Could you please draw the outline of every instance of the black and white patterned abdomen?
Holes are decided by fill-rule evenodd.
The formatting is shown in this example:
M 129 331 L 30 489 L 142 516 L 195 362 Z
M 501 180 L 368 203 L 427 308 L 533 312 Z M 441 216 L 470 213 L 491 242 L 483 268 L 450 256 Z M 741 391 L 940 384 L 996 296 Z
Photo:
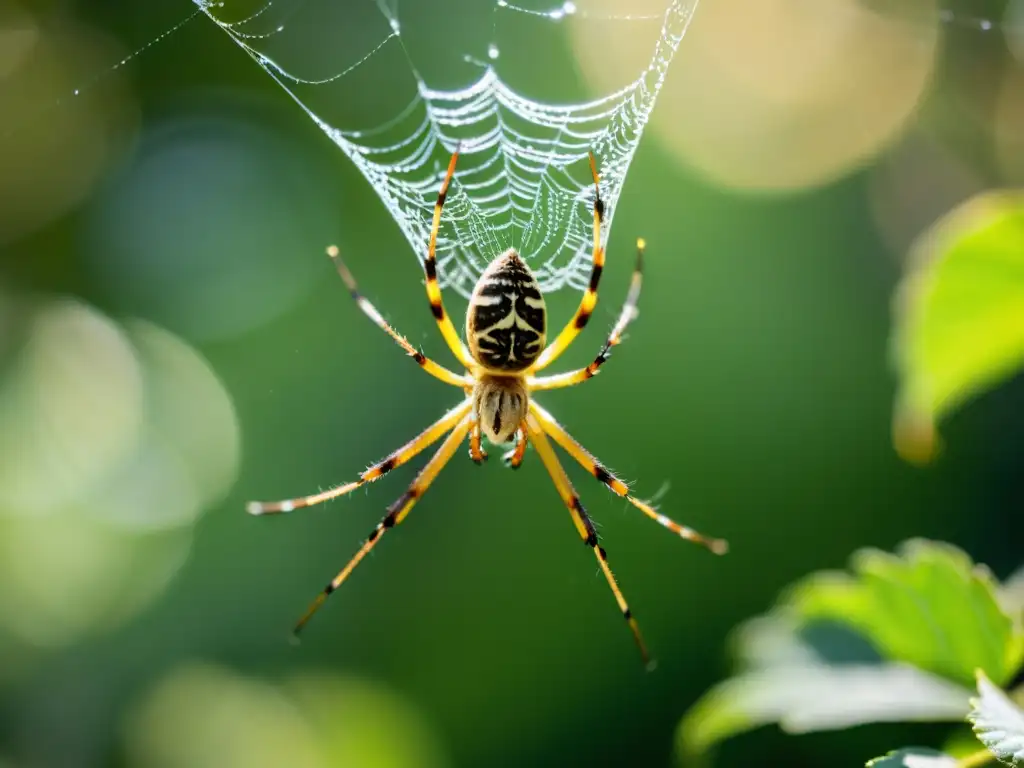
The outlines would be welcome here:
M 514 250 L 509 250 L 494 260 L 482 274 L 471 295 L 467 317 L 467 335 L 471 354 L 480 364 L 493 371 L 517 372 L 529 367 L 539 356 L 546 342 L 546 306 L 538 284 L 531 271 Z

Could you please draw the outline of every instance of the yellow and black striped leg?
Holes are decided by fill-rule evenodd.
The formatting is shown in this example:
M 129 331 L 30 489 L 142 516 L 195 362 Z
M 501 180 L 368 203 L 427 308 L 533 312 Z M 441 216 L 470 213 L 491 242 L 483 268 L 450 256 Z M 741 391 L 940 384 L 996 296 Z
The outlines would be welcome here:
M 419 498 L 424 494 L 454 453 L 459 445 L 465 437 L 471 426 L 471 416 L 466 414 L 453 430 L 403 494 L 387 508 L 387 513 L 378 525 L 373 529 L 360 549 L 349 562 L 324 589 L 296 625 L 294 630 L 295 636 L 299 633 L 330 594 L 341 585 L 379 540 L 385 531 L 401 523 Z
M 327 248 L 327 252 L 354 300 L 366 316 L 376 325 L 383 330 L 404 349 L 409 356 L 429 374 L 446 383 L 459 387 L 464 387 L 471 381 L 468 377 L 457 374 L 428 358 L 421 352 L 412 346 L 405 337 L 398 333 L 360 292 L 353 276 L 340 256 L 338 248 L 333 245 Z
M 596 530 L 546 436 L 538 419 L 532 413 L 527 416 L 527 429 L 529 437 L 552 479 L 559 494 L 569 510 L 579 534 L 586 545 L 592 549 L 611 589 L 621 612 L 628 624 L 645 663 L 650 670 L 653 664 L 635 619 L 612 573 L 605 550 L 599 543 Z
M 438 282 L 436 264 L 436 247 L 442 211 L 459 154 L 457 149 L 452 156 L 435 205 L 427 255 L 424 264 L 426 279 L 426 290 L 432 313 L 445 340 L 453 353 L 463 366 L 472 370 L 473 365 L 468 351 L 456 331 L 449 316 L 446 312 L 443 303 L 441 290 Z
M 506 465 L 513 469 L 518 469 L 521 465 L 524 459 L 527 446 L 526 428 L 525 423 L 515 432 L 515 439 L 516 443 L 514 448 L 503 455 L 502 459 Z
M 572 386 L 593 377 L 607 360 L 610 355 L 611 348 L 618 345 L 626 328 L 638 315 L 638 301 L 642 284 L 643 268 L 643 257 L 646 245 L 644 239 L 638 239 L 636 263 L 630 286 L 622 311 L 605 344 L 595 359 L 587 367 L 561 374 L 528 379 L 528 386 L 532 391 L 556 389 Z
M 703 546 L 716 554 L 725 554 L 728 550 L 728 544 L 726 540 L 708 537 L 661 514 L 648 504 L 633 497 L 625 483 L 608 470 L 577 441 L 546 411 L 531 400 L 530 412 L 548 435 L 582 466 L 618 496 L 624 498 L 650 518 L 683 538 Z
M 598 287 L 605 263 L 605 252 L 601 242 L 601 229 L 604 213 L 604 203 L 600 195 L 599 180 L 594 157 L 591 153 L 589 160 L 595 187 L 593 237 L 592 269 L 588 286 L 583 295 L 579 306 L 575 314 L 555 339 L 540 355 L 532 367 L 532 371 L 539 371 L 546 367 L 559 357 L 587 324 L 596 306 L 598 295 Z
M 488 456 L 482 445 L 482 434 L 480 425 L 478 419 L 474 419 L 473 425 L 470 431 L 470 446 L 469 451 L 471 460 L 479 465 L 486 461 Z
M 452 409 L 412 440 L 363 472 L 358 480 L 333 487 L 320 493 L 275 502 L 255 501 L 247 503 L 247 511 L 254 515 L 290 512 L 295 509 L 311 506 L 346 494 L 367 483 L 375 480 L 397 467 L 409 461 L 455 427 L 468 413 L 473 403 L 467 400 Z

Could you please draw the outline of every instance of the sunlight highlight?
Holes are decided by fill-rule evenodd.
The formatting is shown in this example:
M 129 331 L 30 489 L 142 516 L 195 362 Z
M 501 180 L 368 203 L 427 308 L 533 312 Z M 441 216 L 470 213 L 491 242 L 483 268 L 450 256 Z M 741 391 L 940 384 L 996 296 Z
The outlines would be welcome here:
M 239 469 L 239 429 L 230 399 L 208 365 L 187 344 L 152 324 L 129 320 L 124 329 L 79 300 L 41 298 L 7 302 L 2 309 L 13 330 L 8 346 L 16 351 L 0 379 L 0 559 L 0 634 L 37 648 L 61 647 L 97 632 L 109 631 L 131 618 L 160 595 L 185 563 L 191 546 L 192 527 L 202 513 L 226 494 Z
M 700 4 L 651 123 L 651 132 L 676 156 L 720 186 L 755 191 L 787 191 L 825 184 L 862 166 L 895 139 L 912 117 L 932 75 L 939 38 L 939 20 L 934 0 L 914 0 L 897 15 L 880 15 L 857 0 L 824 0 L 812 3 L 795 0 L 720 0 Z M 590 37 L 577 37 L 576 50 L 587 79 L 599 88 L 631 55 L 630 42 L 618 35 L 602 37 L 596 29 Z
M 291 677 L 280 684 L 242 675 L 208 663 L 189 663 L 171 671 L 144 696 L 127 720 L 123 729 L 128 766 L 142 768 L 328 768 L 342 765 L 363 768 L 445 768 L 450 762 L 421 715 L 407 702 L 378 683 L 324 672 L 311 672 Z

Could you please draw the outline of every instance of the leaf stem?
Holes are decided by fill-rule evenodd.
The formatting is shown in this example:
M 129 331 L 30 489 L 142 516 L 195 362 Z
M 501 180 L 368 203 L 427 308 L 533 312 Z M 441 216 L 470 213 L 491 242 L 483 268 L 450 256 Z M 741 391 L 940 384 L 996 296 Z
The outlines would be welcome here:
M 957 763 L 957 768 L 976 768 L 987 765 L 996 759 L 994 754 L 986 748 L 961 759 Z

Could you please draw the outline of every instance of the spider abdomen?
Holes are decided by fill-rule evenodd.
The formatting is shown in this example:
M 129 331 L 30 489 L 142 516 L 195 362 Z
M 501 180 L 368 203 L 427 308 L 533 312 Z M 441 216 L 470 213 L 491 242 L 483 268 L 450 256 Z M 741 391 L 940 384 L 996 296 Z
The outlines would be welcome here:
M 482 432 L 492 444 L 501 445 L 510 442 L 526 416 L 529 398 L 521 376 L 496 376 L 485 374 L 479 378 L 471 396 L 473 403 L 473 411 Z
M 546 306 L 538 283 L 529 268 L 514 249 L 510 249 L 491 262 L 478 281 L 471 295 L 467 315 L 467 337 L 470 351 L 476 361 L 489 370 L 505 372 L 518 372 L 526 369 L 537 359 L 546 344 Z

